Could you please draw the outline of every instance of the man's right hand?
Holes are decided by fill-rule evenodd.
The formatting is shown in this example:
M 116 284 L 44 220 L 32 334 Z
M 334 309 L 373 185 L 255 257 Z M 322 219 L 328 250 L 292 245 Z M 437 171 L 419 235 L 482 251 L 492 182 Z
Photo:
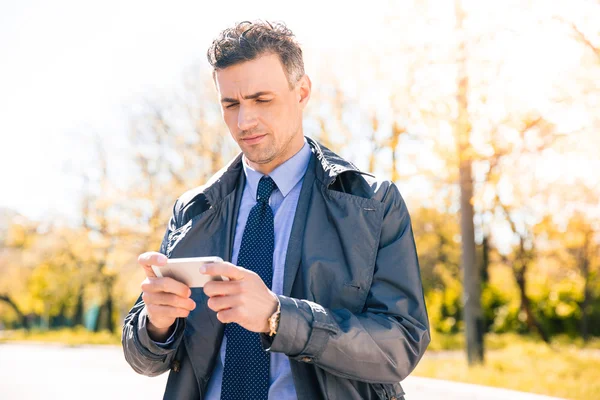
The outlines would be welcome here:
M 143 268 L 147 278 L 141 283 L 142 294 L 142 298 L 146 306 L 148 315 L 148 322 L 147 327 L 150 339 L 160 342 L 166 341 L 171 333 L 171 329 L 174 325 L 176 318 L 180 317 L 184 318 L 188 316 L 190 311 L 196 307 L 195 302 L 190 298 L 191 294 L 190 288 L 186 285 L 171 278 L 167 277 L 158 278 L 154 273 L 151 267 L 152 265 L 163 266 L 167 264 L 167 257 L 161 253 L 155 252 L 148 252 L 141 254 L 138 258 L 138 262 Z

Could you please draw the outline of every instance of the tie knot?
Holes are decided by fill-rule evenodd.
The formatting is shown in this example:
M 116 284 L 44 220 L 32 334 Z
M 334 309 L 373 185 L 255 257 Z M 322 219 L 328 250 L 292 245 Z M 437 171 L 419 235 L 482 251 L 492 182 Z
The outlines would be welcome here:
M 270 195 L 275 187 L 276 186 L 274 182 L 271 178 L 267 176 L 263 176 L 260 180 L 258 185 L 257 194 L 257 201 L 262 201 L 260 202 L 268 203 Z

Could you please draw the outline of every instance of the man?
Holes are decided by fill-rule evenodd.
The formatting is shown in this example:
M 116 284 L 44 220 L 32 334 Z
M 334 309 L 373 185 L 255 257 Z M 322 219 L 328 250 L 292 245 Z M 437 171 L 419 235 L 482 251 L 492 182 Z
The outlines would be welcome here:
M 302 52 L 291 32 L 282 24 L 244 22 L 222 32 L 208 52 L 225 122 L 243 152 L 201 187 L 190 190 L 178 198 L 159 252 L 143 253 L 138 260 L 148 277 L 142 284 L 142 295 L 125 319 L 122 341 L 126 359 L 136 372 L 153 377 L 171 369 L 164 398 L 177 399 L 401 399 L 404 394 L 399 382 L 409 375 L 422 356 L 431 338 L 409 214 L 396 185 L 362 172 L 326 148 L 303 135 L 302 115 L 311 95 L 311 81 L 304 72 Z M 213 281 L 196 290 L 170 278 L 156 278 L 149 265 L 164 265 L 167 257 L 174 258 L 218 255 L 228 262 L 207 266 L 205 274 L 227 276 L 231 281 Z

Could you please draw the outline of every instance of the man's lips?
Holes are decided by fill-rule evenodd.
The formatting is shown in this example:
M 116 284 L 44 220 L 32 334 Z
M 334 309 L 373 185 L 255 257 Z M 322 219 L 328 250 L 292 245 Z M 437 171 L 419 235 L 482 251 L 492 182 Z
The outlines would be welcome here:
M 266 134 L 261 134 L 263 135 L 257 135 L 245 138 L 242 138 L 243 141 L 248 144 L 254 144 L 259 142 L 262 138 L 266 136 Z

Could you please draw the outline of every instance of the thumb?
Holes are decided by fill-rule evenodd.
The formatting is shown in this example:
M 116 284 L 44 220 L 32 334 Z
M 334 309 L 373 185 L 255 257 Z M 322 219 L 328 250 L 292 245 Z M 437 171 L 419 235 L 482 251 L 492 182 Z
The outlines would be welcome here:
M 163 266 L 167 264 L 168 259 L 164 254 L 156 252 L 147 252 L 142 254 L 138 258 L 138 262 L 143 268 L 147 277 L 157 277 L 152 268 L 152 265 L 159 266 Z

